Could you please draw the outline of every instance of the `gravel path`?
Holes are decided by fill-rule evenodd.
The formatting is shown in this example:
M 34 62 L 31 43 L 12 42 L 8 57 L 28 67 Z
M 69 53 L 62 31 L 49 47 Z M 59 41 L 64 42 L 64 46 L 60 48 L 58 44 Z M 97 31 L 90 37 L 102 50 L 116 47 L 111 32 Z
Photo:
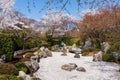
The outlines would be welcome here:
M 80 56 L 82 57 L 80 58 L 73 58 L 74 54 L 70 53 L 69 52 L 67 56 L 61 56 L 62 53 L 60 52 L 53 52 L 53 57 L 50 57 L 42 59 L 41 60 L 39 64 L 40 65 L 40 69 L 36 72 L 36 75 L 43 80 L 120 80 L 120 72 L 118 72 L 119 65 L 115 64 L 116 63 L 102 62 L 94 62 L 93 63 L 92 58 L 91 56 L 87 57 Z M 69 64 L 67 63 L 75 63 L 79 66 L 77 67 L 84 67 L 86 70 L 86 72 L 79 72 L 75 70 L 71 71 L 66 71 L 61 69 L 61 66 L 65 64 Z

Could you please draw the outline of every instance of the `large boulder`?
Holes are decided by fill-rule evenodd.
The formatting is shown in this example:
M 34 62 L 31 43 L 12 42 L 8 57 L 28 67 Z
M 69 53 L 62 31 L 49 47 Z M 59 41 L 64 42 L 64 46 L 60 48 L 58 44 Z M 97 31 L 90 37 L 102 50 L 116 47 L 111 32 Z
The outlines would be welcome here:
M 82 72 L 86 72 L 86 69 L 83 67 L 79 67 L 75 70 Z
M 110 47 L 109 43 L 105 42 L 104 41 L 101 45 L 101 48 L 105 55 L 107 52 L 110 48 Z
M 42 54 L 43 58 L 47 58 L 47 54 L 44 52 L 42 52 Z
M 37 71 L 40 67 L 39 68 L 39 63 L 35 61 L 27 61 L 23 63 L 25 63 L 25 64 L 28 68 L 31 73 L 33 73 Z
M 44 51 L 45 47 L 43 46 L 39 49 L 42 51 Z
M 19 56 L 23 55 L 28 52 L 34 52 L 36 50 L 32 49 L 27 49 L 25 50 L 19 50 L 14 52 L 14 56 L 15 58 Z
M 40 62 L 40 57 L 37 55 L 33 56 L 31 56 L 30 59 L 32 61 Z
M 80 55 L 76 53 L 74 57 L 75 58 L 80 58 Z
M 47 56 L 46 52 L 43 51 L 38 54 L 39 58 L 47 58 Z
M 102 61 L 103 52 L 101 51 L 99 51 L 99 52 L 93 55 L 93 61 Z
M 65 64 L 61 66 L 61 69 L 68 71 L 72 71 L 73 70 L 78 66 L 74 63 L 68 63 L 70 64 Z
M 48 57 L 52 57 L 52 52 L 47 48 L 46 47 L 45 52 Z

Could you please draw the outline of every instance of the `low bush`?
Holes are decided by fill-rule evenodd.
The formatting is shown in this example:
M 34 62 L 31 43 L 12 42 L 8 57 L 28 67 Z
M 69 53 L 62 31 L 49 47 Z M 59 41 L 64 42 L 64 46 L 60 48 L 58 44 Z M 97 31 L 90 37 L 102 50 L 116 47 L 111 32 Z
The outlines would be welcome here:
M 24 71 L 26 73 L 30 72 L 29 71 L 26 65 L 24 64 L 26 63 L 20 62 L 19 62 L 15 64 L 16 68 L 20 71 Z
M 0 75 L 0 80 L 25 80 L 22 78 L 18 78 L 17 76 L 13 75 Z
M 120 41 L 117 42 L 111 45 L 110 50 L 113 51 L 120 52 Z
M 13 35 L 11 34 L 0 34 L 0 55 L 1 55 L 5 54 L 6 56 L 6 61 L 11 61 L 13 57 L 14 48 L 13 45 L 13 39 L 12 41 Z
M 13 64 L 3 63 L 1 64 L 0 65 L 0 76 L 2 74 L 13 75 L 17 75 L 18 74 L 18 70 L 17 69 Z
M 88 54 L 89 53 L 86 52 L 82 53 L 82 56 L 87 56 Z
M 104 60 L 102 61 L 111 62 L 116 62 L 116 61 L 115 57 L 110 54 L 104 54 L 102 58 Z

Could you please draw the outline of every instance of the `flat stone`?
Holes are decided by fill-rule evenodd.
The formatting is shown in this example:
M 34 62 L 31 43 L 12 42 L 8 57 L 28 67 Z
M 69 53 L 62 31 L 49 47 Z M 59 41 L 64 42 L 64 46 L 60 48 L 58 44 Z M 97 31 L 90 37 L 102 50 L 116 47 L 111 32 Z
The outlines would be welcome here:
M 80 58 L 80 55 L 76 53 L 74 57 L 75 58 Z
M 86 72 L 86 69 L 83 67 L 79 67 L 75 70 L 82 72 Z
M 68 71 L 72 71 L 73 70 L 78 66 L 74 63 L 68 63 L 70 64 L 65 64 L 61 66 L 61 69 Z
M 68 55 L 64 53 L 62 54 L 60 55 L 62 56 L 66 56 Z

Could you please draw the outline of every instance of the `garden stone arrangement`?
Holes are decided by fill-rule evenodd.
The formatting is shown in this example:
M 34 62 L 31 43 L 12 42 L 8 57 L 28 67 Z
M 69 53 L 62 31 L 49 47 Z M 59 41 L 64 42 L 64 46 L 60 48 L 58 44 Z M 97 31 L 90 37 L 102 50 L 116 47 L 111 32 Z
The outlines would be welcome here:
M 120 79 L 120 75 L 119 71 L 120 67 L 118 64 L 110 62 L 98 61 L 94 62 L 93 60 L 93 56 L 83 56 L 80 54 L 81 57 L 79 58 L 74 58 L 74 54 L 70 53 L 67 53 L 67 56 L 62 56 L 60 55 L 64 53 L 62 52 L 52 52 L 52 57 L 44 58 L 41 59 L 39 65 L 40 65 L 40 69 L 35 73 L 36 76 L 43 80 L 118 80 Z

